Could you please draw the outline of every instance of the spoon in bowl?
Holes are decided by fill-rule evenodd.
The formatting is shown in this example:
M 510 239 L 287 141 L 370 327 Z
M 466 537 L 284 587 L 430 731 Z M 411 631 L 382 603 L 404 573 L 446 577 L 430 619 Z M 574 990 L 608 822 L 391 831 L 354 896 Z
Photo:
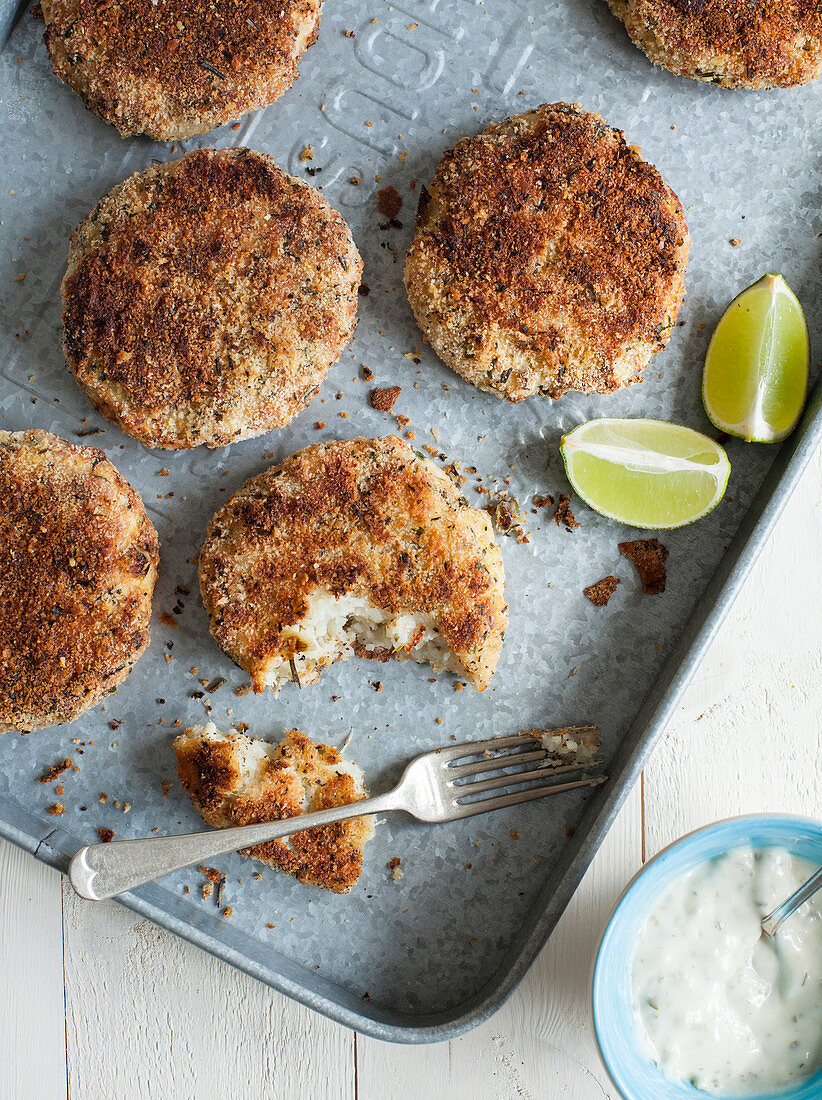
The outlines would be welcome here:
M 772 939 L 783 922 L 795 912 L 803 903 L 811 898 L 818 890 L 822 889 L 822 866 L 812 876 L 791 895 L 762 919 L 761 924 L 762 934 Z

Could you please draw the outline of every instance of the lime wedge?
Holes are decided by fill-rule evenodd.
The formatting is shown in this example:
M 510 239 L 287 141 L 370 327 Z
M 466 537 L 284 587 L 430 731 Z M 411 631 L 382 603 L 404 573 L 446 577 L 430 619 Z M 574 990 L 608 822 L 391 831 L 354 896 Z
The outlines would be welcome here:
M 720 430 L 748 441 L 776 442 L 785 438 L 794 428 L 802 412 L 808 389 L 810 347 L 806 319 L 800 303 L 781 275 L 767 274 L 734 298 L 720 319 L 708 346 L 703 377 L 703 401 L 708 417 Z
M 703 517 L 719 503 L 725 491 L 730 472 L 730 464 L 723 448 L 701 433 L 686 427 L 651 419 L 615 419 L 601 418 L 584 423 L 563 438 L 560 448 L 568 478 L 576 493 L 594 510 L 621 523 L 641 528 L 668 529 L 689 524 Z

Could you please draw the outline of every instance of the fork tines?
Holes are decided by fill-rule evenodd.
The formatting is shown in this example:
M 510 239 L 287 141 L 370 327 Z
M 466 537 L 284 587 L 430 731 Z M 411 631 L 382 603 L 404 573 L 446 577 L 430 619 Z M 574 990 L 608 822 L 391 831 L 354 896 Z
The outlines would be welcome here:
M 444 748 L 438 755 L 442 760 L 447 786 L 453 793 L 453 815 L 463 817 L 581 787 L 597 786 L 607 780 L 604 775 L 589 776 L 568 782 L 555 783 L 556 777 L 573 773 L 585 773 L 600 766 L 603 760 L 594 753 L 583 753 L 584 758 L 574 760 L 572 752 L 560 755 L 545 746 L 544 740 L 552 736 L 567 735 L 577 738 L 591 738 L 598 744 L 598 728 L 591 726 L 576 726 L 496 738 Z M 475 797 L 491 791 L 505 791 L 496 797 Z M 534 786 L 538 780 L 546 781 Z

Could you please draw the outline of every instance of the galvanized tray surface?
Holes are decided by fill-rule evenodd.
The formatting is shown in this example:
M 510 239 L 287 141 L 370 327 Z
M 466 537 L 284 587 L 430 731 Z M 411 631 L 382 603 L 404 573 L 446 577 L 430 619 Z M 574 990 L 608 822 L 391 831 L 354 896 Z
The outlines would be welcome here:
M 221 860 L 230 920 L 200 895 L 201 876 L 192 869 L 130 894 L 124 903 L 301 1001 L 363 1032 L 407 1043 L 447 1038 L 489 1016 L 520 979 L 555 924 L 821 434 L 817 393 L 798 432 L 780 448 L 728 443 L 733 471 L 726 499 L 705 521 L 662 536 L 670 551 L 668 591 L 647 598 L 616 543 L 635 535 L 573 502 L 581 526 L 571 534 L 554 524 L 550 510 L 531 511 L 533 495 L 567 491 L 557 450 L 561 433 L 595 415 L 661 417 L 710 431 L 699 398 L 702 359 L 712 326 L 732 295 L 768 270 L 781 270 L 806 306 L 812 334 L 820 332 L 820 187 L 818 179 L 822 85 L 761 94 L 727 92 L 653 70 L 600 0 L 473 2 L 469 0 L 340 1 L 325 8 L 319 40 L 302 61 L 300 80 L 279 104 L 198 139 L 171 145 L 119 138 L 52 75 L 38 21 L 24 16 L 0 60 L 4 145 L 1 178 L 0 425 L 11 430 L 38 426 L 101 448 L 141 492 L 162 540 L 151 647 L 114 698 L 69 726 L 0 739 L 0 832 L 63 870 L 71 853 L 106 826 L 119 838 L 197 829 L 201 823 L 177 781 L 171 747 L 174 721 L 218 723 L 249 722 L 251 734 L 273 737 L 294 726 L 336 745 L 353 732 L 347 753 L 363 767 L 373 791 L 392 781 L 408 757 L 436 745 L 552 724 L 598 723 L 612 781 L 597 793 L 569 794 L 446 826 L 420 826 L 394 815 L 380 825 L 354 893 L 340 898 L 300 884 L 234 856 Z M 94 413 L 61 361 L 59 289 L 70 231 L 123 176 L 198 145 L 247 145 L 270 153 L 293 174 L 319 186 L 350 223 L 366 264 L 357 337 L 308 409 L 284 430 L 218 451 L 148 452 Z M 668 348 L 652 360 L 644 383 L 608 398 L 570 395 L 556 403 L 533 398 L 515 407 L 478 392 L 445 368 L 423 344 L 402 291 L 401 272 L 418 193 L 446 147 L 492 120 L 554 100 L 578 101 L 626 132 L 681 196 L 693 239 L 685 303 Z M 422 666 L 352 661 L 329 669 L 315 688 L 286 687 L 278 698 L 234 694 L 246 680 L 211 641 L 198 594 L 194 558 L 210 515 L 246 479 L 276 459 L 317 440 L 403 431 L 502 484 L 528 508 L 528 544 L 503 539 L 510 623 L 496 677 L 482 696 Z M 403 387 L 394 412 L 411 418 L 405 428 L 369 407 L 360 364 L 369 365 L 379 384 Z M 64 774 L 63 816 L 47 814 L 57 797 L 36 776 L 68 754 L 80 768 Z M 400 228 L 384 228 L 375 193 L 389 184 L 404 198 Z M 611 572 L 623 580 L 608 608 L 595 609 L 581 589 Z M 199 679 L 229 681 L 202 699 Z M 401 856 L 403 879 L 393 880 L 385 863 Z

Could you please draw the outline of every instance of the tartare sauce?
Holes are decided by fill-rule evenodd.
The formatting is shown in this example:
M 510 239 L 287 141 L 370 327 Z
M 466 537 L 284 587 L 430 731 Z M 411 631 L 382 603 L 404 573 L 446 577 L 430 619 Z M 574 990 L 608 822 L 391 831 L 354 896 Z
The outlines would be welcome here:
M 696 867 L 674 883 L 662 896 L 642 926 L 633 955 L 631 975 L 633 1011 L 639 1036 L 650 1057 L 670 1079 L 688 1082 L 711 1095 L 747 1095 L 788 1086 L 814 1072 L 822 1059 L 822 892 L 801 907 L 780 928 L 774 941 L 761 936 L 760 920 L 811 876 L 817 866 L 780 848 L 747 849 L 736 849 Z

